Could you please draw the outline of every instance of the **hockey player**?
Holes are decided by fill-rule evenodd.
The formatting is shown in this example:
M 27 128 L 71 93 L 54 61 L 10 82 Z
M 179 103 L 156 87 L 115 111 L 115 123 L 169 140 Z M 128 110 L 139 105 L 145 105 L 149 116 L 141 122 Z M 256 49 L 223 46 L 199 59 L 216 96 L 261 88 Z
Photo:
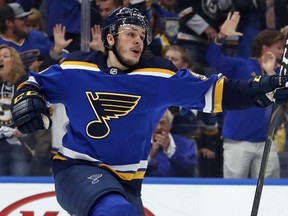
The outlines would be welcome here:
M 141 197 L 141 186 L 147 165 L 147 160 L 151 145 L 151 138 L 153 130 L 168 107 L 174 105 L 206 112 L 220 112 L 224 109 L 242 109 L 253 106 L 265 107 L 273 103 L 286 103 L 288 99 L 287 77 L 274 76 L 268 77 L 258 77 L 249 82 L 228 80 L 220 74 L 212 75 L 209 79 L 205 77 L 184 69 L 177 72 L 177 68 L 169 61 L 160 57 L 144 58 L 142 54 L 145 48 L 151 41 L 151 33 L 147 20 L 137 9 L 121 8 L 114 11 L 105 21 L 102 36 L 107 55 L 101 52 L 77 53 L 69 59 L 60 65 L 55 65 L 40 73 L 30 73 L 29 79 L 20 86 L 12 103 L 12 111 L 16 126 L 24 133 L 29 133 L 51 127 L 51 122 L 46 101 L 64 104 L 69 121 L 66 134 L 63 139 L 63 145 L 54 159 L 53 167 L 57 199 L 60 205 L 71 214 L 79 216 L 97 216 L 101 215 L 118 216 L 144 216 L 144 212 Z M 76 61 L 81 56 L 82 61 Z

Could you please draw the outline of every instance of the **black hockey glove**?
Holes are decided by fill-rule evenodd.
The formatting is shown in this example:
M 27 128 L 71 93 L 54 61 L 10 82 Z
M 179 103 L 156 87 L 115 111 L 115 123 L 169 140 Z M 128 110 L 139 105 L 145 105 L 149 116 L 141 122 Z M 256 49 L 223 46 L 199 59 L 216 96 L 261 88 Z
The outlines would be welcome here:
M 279 104 L 283 104 L 288 103 L 288 77 L 286 76 L 272 75 L 274 76 L 258 76 L 254 78 L 254 79 L 250 81 L 250 85 L 252 89 L 252 93 L 255 104 L 259 107 L 265 107 L 271 104 L 272 103 Z
M 15 124 L 21 132 L 25 134 L 35 132 L 38 130 L 47 129 L 51 127 L 52 122 L 50 118 L 49 109 L 46 104 L 43 98 L 39 94 L 36 90 L 32 90 L 24 91 L 20 89 L 20 91 L 16 91 L 16 93 L 12 101 L 11 106 L 11 110 L 13 119 Z

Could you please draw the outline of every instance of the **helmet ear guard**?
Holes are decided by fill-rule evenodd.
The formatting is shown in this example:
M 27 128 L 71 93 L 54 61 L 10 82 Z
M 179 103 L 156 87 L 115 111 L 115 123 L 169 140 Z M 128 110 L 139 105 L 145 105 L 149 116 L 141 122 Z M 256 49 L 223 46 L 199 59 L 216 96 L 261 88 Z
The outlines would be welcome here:
M 138 9 L 134 8 L 130 8 L 122 7 L 124 8 L 119 8 L 112 12 L 104 21 L 101 35 L 104 46 L 105 47 L 109 49 L 109 46 L 106 38 L 108 34 L 110 34 L 115 37 L 118 33 L 119 26 L 127 24 L 130 24 L 140 26 L 145 30 L 145 35 L 144 46 L 145 46 L 149 45 L 152 41 L 152 34 L 147 18 L 143 15 L 142 15 Z

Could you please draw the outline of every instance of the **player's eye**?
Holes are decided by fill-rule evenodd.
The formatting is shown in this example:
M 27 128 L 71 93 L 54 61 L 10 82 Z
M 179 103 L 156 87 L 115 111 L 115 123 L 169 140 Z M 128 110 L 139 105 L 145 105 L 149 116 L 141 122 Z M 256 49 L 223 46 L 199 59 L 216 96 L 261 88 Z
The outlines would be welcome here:
M 136 35 L 135 34 L 131 32 L 129 32 L 126 34 L 132 38 Z

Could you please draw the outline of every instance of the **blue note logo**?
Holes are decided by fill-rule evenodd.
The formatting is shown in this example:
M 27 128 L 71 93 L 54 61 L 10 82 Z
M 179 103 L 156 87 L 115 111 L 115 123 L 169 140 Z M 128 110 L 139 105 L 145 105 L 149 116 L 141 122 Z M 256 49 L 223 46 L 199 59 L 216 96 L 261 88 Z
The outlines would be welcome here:
M 113 119 L 118 119 L 129 114 L 137 105 L 141 97 L 136 95 L 107 92 L 88 92 L 87 90 L 86 95 L 93 110 L 95 114 L 96 118 L 91 120 L 87 125 L 86 130 L 87 135 L 91 138 L 96 139 L 101 139 L 106 137 L 110 132 L 110 127 L 108 122 Z

